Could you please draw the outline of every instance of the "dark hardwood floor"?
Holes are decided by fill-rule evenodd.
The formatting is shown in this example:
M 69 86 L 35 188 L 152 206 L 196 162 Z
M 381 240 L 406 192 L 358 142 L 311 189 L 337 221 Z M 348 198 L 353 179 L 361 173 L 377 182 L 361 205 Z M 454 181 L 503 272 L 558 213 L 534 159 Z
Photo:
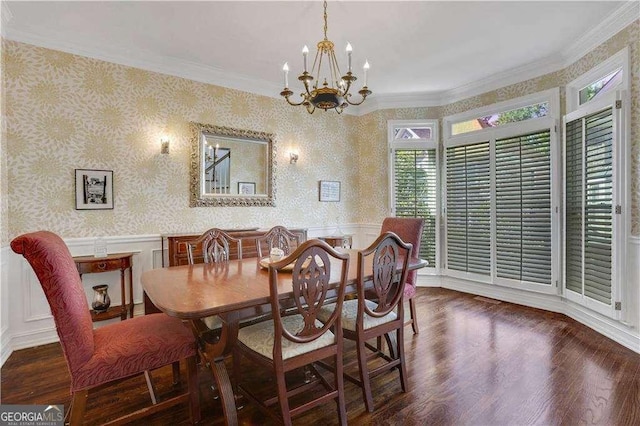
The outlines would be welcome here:
M 417 298 L 420 334 L 415 337 L 407 326 L 405 339 L 410 391 L 402 394 L 397 374 L 387 374 L 373 380 L 375 413 L 366 413 L 359 388 L 345 382 L 349 423 L 356 425 L 568 425 L 590 424 L 611 425 L 640 425 L 640 355 L 618 344 L 565 316 L 443 289 L 419 288 Z M 69 378 L 65 362 L 58 343 L 13 352 L 1 370 L 1 402 L 7 404 L 69 404 Z M 117 416 L 119 412 L 136 409 L 149 402 L 144 379 L 140 376 L 123 382 L 116 388 L 106 388 L 89 395 L 87 424 L 97 424 Z M 212 398 L 210 373 L 200 369 L 203 425 L 224 425 L 219 402 Z M 335 404 L 326 404 L 295 420 L 296 425 L 328 425 L 337 423 Z M 189 425 L 186 406 L 143 420 L 140 425 Z M 247 425 L 270 424 L 256 408 L 247 403 L 239 412 L 239 423 Z M 154 373 L 160 397 L 172 395 L 171 368 L 165 368 Z M 273 383 L 266 374 L 255 374 L 255 369 L 248 365 L 247 369 L 256 385 L 266 388 Z M 344 358 L 351 358 L 353 346 L 346 345 L 349 354 Z

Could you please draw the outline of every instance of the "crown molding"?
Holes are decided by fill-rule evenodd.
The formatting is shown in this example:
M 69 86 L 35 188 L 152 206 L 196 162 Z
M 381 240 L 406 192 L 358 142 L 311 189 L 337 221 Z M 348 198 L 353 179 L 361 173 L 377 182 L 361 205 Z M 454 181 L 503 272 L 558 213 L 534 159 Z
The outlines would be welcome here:
M 2 35 L 4 35 L 5 29 L 5 25 L 9 23 L 9 22 L 13 17 L 13 15 L 9 7 L 6 2 L 7 1 L 0 1 L 0 24 L 2 29 L 1 31 Z
M 77 55 L 173 76 L 266 96 L 277 98 L 281 88 L 278 84 L 272 82 L 234 73 L 227 72 L 221 68 L 207 66 L 197 63 L 160 55 L 156 55 L 146 51 L 130 48 L 124 51 L 106 44 L 95 46 L 88 45 L 79 41 L 70 42 L 64 41 L 61 31 L 44 37 L 36 35 L 34 31 L 13 29 L 9 28 L 4 37 L 11 40 Z
M 627 1 L 598 25 L 570 46 L 557 54 L 510 69 L 453 89 L 444 91 L 391 94 L 376 94 L 364 104 L 345 109 L 345 114 L 359 116 L 385 109 L 432 107 L 445 105 L 466 99 L 510 85 L 557 71 L 570 65 L 635 21 L 640 18 L 640 4 L 636 1 Z M 125 51 L 107 45 L 93 46 L 83 44 L 80 38 L 73 42 L 65 42 L 61 33 L 50 34 L 46 37 L 38 36 L 27 28 L 23 31 L 5 27 L 13 16 L 6 2 L 2 1 L 2 33 L 5 38 L 46 48 L 63 51 L 69 53 L 183 78 L 278 99 L 281 88 L 277 83 L 228 72 L 221 68 L 205 66 L 192 62 L 153 54 L 131 48 Z
M 570 65 L 603 43 L 635 21 L 640 18 L 640 3 L 636 1 L 628 1 L 607 17 L 603 21 L 574 43 L 557 54 L 510 69 L 450 90 L 437 92 L 402 94 L 377 94 L 375 104 L 357 110 L 358 116 L 382 109 L 436 106 L 442 106 L 466 99 L 504 87 L 560 70 Z
M 606 18 L 597 26 L 592 29 L 569 47 L 565 49 L 561 53 L 565 67 L 574 63 L 588 53 L 640 18 L 640 2 L 636 1 L 628 1 Z

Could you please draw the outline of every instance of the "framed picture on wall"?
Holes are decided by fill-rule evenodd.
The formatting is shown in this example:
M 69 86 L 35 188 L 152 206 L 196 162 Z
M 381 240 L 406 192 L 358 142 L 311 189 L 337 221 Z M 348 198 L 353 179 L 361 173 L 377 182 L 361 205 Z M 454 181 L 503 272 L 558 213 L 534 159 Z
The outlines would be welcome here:
M 75 196 L 76 204 L 75 208 L 78 210 L 95 210 L 114 209 L 113 196 L 113 171 L 109 170 L 75 169 Z
M 238 194 L 241 195 L 254 195 L 256 192 L 256 186 L 255 182 L 238 182 Z
M 319 201 L 324 202 L 340 202 L 340 181 L 319 181 Z

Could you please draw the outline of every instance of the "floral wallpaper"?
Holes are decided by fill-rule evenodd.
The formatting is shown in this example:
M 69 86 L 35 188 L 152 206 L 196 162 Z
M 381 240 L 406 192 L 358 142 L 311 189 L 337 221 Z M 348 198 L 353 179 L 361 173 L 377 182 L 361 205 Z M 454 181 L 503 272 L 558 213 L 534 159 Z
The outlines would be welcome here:
M 6 40 L 2 41 L 2 113 L 4 118 L 0 151 L 1 242 L 3 246 L 20 233 L 47 228 L 67 238 L 106 235 L 139 235 L 203 230 L 213 226 L 234 227 L 283 225 L 304 227 L 342 223 L 379 223 L 388 213 L 388 185 L 387 120 L 437 118 L 559 86 L 564 99 L 564 85 L 626 46 L 631 50 L 632 111 L 631 148 L 632 235 L 640 235 L 640 64 L 640 21 L 635 22 L 565 69 L 441 107 L 381 110 L 359 117 L 317 112 L 313 115 L 275 99 Z M 278 152 L 276 207 L 189 207 L 189 121 L 275 133 Z M 114 170 L 115 209 L 106 211 L 79 211 L 74 209 L 74 168 Z M 341 203 L 320 203 L 317 195 L 318 180 L 341 180 Z M 170 136 L 171 154 L 160 155 L 160 135 Z M 296 150 L 301 155 L 296 165 L 289 164 L 288 151 Z
M 6 109 L 6 176 L 8 192 L 3 192 L 3 205 L 8 205 L 9 224 L 3 231 L 3 246 L 20 233 L 41 229 L 49 229 L 67 238 L 103 235 L 138 235 L 197 231 L 216 226 L 228 228 L 254 226 L 267 227 L 278 224 L 300 227 L 326 224 L 333 227 L 339 217 L 343 223 L 354 222 L 358 191 L 349 133 L 351 118 L 322 112 L 310 115 L 301 108 L 293 108 L 280 100 L 256 95 L 15 42 L 4 40 L 2 56 Z M 189 207 L 189 121 L 275 133 L 278 153 L 276 207 Z M 114 210 L 77 211 L 74 202 L 74 168 L 114 170 Z M 318 180 L 338 180 L 342 182 L 342 203 L 318 202 Z M 171 147 L 169 156 L 160 154 L 160 136 L 169 135 Z M 295 166 L 288 163 L 288 152 L 291 148 L 299 151 L 301 157 Z
M 565 69 L 505 87 L 457 102 L 439 107 L 380 110 L 359 118 L 355 134 L 359 148 L 360 186 L 362 195 L 359 200 L 357 217 L 364 223 L 379 223 L 389 212 L 387 133 L 387 120 L 420 119 L 440 119 L 450 115 L 560 86 L 562 109 L 565 103 L 565 93 L 564 86 L 579 76 L 627 46 L 630 50 L 631 98 L 631 133 L 630 137 L 631 155 L 630 163 L 631 203 L 631 233 L 636 236 L 640 234 L 640 21 L 636 21 Z

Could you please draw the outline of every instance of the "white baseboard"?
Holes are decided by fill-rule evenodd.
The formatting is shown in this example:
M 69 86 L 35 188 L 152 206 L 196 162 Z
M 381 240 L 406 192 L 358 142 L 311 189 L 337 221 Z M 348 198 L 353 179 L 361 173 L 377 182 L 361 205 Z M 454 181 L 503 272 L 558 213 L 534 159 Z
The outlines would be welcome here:
M 8 327 L 3 327 L 0 331 L 0 366 L 4 365 L 5 362 L 9 357 L 13 351 L 12 343 L 11 342 L 11 338 Z

